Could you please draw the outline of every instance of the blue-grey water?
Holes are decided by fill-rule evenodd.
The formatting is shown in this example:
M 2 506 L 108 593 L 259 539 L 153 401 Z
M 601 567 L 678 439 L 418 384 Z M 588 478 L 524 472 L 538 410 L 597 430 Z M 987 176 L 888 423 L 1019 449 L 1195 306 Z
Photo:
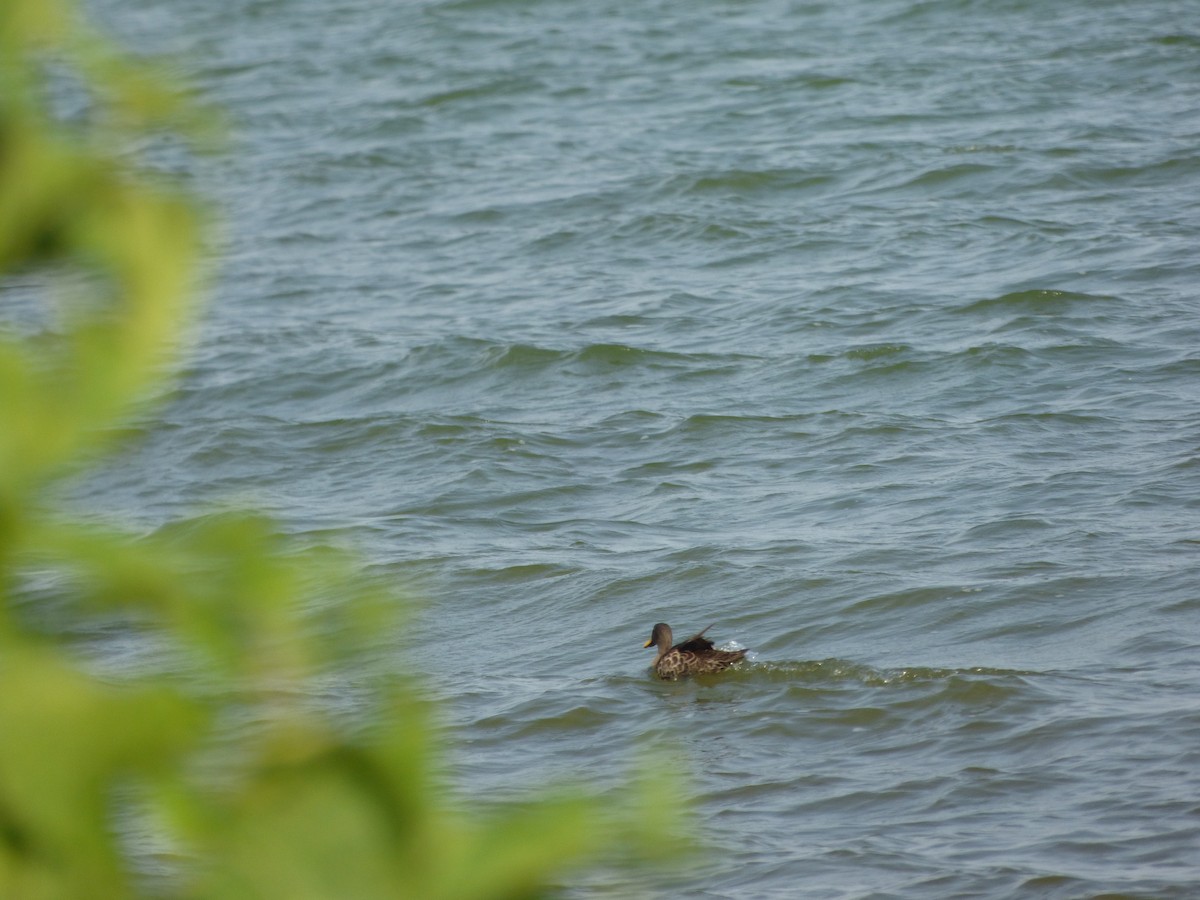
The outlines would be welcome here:
M 622 779 L 648 739 L 666 739 L 686 771 L 705 853 L 675 875 L 592 873 L 579 882 L 579 895 L 833 898 L 1200 897 L 1200 10 L 1193 0 L 810 0 L 232 0 L 96 0 L 98 17 L 138 51 L 164 53 L 230 121 L 230 152 L 187 169 L 222 221 L 206 308 L 176 394 L 131 449 L 79 489 L 79 504 L 150 528 L 232 500 L 269 509 L 300 540 L 354 545 L 370 568 L 424 597 L 397 669 L 423 671 L 442 698 L 456 781 L 475 798 L 509 798 L 563 777 L 603 789 Z M 643 644 L 656 620 L 752 648 L 754 661 L 724 679 L 673 684 L 652 680 Z M 468 654 L 454 642 L 482 634 Z

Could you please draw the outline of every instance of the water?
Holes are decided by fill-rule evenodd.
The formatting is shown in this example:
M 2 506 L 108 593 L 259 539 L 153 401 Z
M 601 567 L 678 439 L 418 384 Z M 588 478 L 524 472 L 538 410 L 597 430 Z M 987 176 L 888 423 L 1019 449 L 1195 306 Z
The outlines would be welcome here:
M 577 894 L 759 898 L 1190 897 L 1200 896 L 1200 531 L 1198 247 L 1200 210 L 1200 27 L 1193 2 L 724 1 L 253 0 L 219 4 L 99 0 L 99 16 L 135 47 L 170 54 L 232 121 L 233 152 L 192 172 L 225 221 L 208 309 L 179 392 L 139 445 L 80 489 L 79 503 L 151 527 L 232 497 L 270 509 L 300 539 L 354 544 L 372 569 L 420 589 L 426 605 L 396 666 L 424 670 L 443 697 L 459 783 L 480 797 L 508 798 L 561 776 L 605 788 L 619 781 L 646 739 L 667 738 L 689 775 L 708 852 L 687 871 L 655 881 L 601 872 L 586 878 Z M 728 677 L 697 683 L 656 683 L 641 645 L 656 620 L 752 648 L 756 661 Z M 458 653 L 455 638 L 487 637 Z

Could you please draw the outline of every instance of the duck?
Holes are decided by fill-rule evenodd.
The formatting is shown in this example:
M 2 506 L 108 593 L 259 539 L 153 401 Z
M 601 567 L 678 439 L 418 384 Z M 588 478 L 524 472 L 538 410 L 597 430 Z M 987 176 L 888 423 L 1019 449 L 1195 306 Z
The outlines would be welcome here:
M 747 650 L 724 651 L 715 649 L 713 643 L 702 636 L 713 626 L 707 627 L 692 637 L 676 645 L 672 645 L 672 630 L 667 623 L 656 623 L 650 637 L 643 646 L 647 648 L 657 645 L 658 651 L 652 667 L 655 673 L 660 679 L 671 680 L 696 675 L 718 673 L 743 660 Z

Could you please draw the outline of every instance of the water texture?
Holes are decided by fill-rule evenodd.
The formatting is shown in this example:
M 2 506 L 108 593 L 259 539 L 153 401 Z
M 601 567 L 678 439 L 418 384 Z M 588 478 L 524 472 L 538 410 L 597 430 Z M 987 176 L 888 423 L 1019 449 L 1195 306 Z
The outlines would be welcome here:
M 208 313 L 177 394 L 130 452 L 78 489 L 80 506 L 154 527 L 231 498 L 267 507 L 300 539 L 354 544 L 380 575 L 417 586 L 426 601 L 396 667 L 422 669 L 445 701 L 456 775 L 471 795 L 504 799 L 562 776 L 605 789 L 621 780 L 646 740 L 665 739 L 689 776 L 706 853 L 687 870 L 655 880 L 598 872 L 567 890 L 580 896 L 891 898 L 1200 897 L 1200 415 L 1200 17 L 1188 2 L 897 0 L 567 2 L 563 0 L 241 0 L 217 4 L 97 0 L 96 13 L 135 48 L 168 54 L 232 120 L 232 153 L 187 168 L 224 219 Z M 754 661 L 728 677 L 666 685 L 649 678 L 642 644 L 656 620 L 752 648 Z

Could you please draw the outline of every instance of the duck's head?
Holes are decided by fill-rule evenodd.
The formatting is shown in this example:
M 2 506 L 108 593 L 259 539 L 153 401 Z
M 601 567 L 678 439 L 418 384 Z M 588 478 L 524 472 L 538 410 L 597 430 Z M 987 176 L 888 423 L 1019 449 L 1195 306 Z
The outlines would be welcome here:
M 657 646 L 663 650 L 670 649 L 672 642 L 672 632 L 670 627 L 665 623 L 657 623 L 653 628 L 650 638 L 643 644 L 644 648 L 648 648 L 652 646 Z

